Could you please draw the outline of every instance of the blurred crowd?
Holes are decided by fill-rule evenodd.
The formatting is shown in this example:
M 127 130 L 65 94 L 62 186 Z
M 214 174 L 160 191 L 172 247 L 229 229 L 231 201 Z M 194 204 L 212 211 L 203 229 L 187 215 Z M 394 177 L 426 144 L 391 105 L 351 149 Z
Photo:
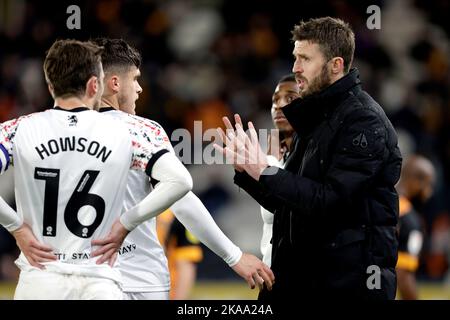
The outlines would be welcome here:
M 121 37 L 142 51 L 143 58 L 141 86 L 143 91 L 138 102 L 136 113 L 160 122 L 170 136 L 176 128 L 187 128 L 193 132 L 193 121 L 202 121 L 202 130 L 222 126 L 221 117 L 238 113 L 246 120 L 251 120 L 260 128 L 272 128 L 270 114 L 271 96 L 278 79 L 290 72 L 293 62 L 290 30 L 302 19 L 328 15 L 341 18 L 350 23 L 356 34 L 355 66 L 359 68 L 364 87 L 383 107 L 398 131 L 402 154 L 419 153 L 431 159 L 438 173 L 435 196 L 420 210 L 426 227 L 426 241 L 419 271 L 419 279 L 445 281 L 450 259 L 450 69 L 450 24 L 446 21 L 450 6 L 450 1 L 401 0 L 381 1 L 313 1 L 144 0 L 140 1 L 115 0 L 56 2 L 13 0 L 0 0 L 0 122 L 25 114 L 50 108 L 52 101 L 43 78 L 42 65 L 45 52 L 56 38 L 74 38 L 86 40 L 98 36 Z M 232 184 L 232 168 L 225 165 L 189 165 L 194 181 L 194 190 L 204 202 L 224 231 L 243 249 L 257 254 L 262 227 L 258 205 Z M 0 279 L 17 276 L 11 262 L 17 253 L 13 242 L 5 230 L 0 230 Z M 220 259 L 207 252 L 198 272 L 199 278 L 224 278 L 233 276 Z M 67 7 L 76 3 L 81 9 L 81 30 L 70 30 L 66 27 Z M 369 14 L 366 10 L 371 3 L 381 7 L 381 29 L 369 30 L 366 24 Z M 13 204 L 13 196 L 4 189 L 14 181 L 9 174 L 0 180 L 0 194 Z

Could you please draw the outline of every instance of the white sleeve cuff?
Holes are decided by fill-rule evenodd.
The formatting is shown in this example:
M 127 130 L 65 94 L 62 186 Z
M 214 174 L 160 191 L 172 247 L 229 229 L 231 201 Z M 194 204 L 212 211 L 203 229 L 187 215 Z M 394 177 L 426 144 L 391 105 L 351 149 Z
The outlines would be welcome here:
M 21 227 L 23 223 L 23 219 L 4 201 L 2 197 L 0 197 L 0 224 L 11 233 L 12 232 L 16 230 L 20 227 Z

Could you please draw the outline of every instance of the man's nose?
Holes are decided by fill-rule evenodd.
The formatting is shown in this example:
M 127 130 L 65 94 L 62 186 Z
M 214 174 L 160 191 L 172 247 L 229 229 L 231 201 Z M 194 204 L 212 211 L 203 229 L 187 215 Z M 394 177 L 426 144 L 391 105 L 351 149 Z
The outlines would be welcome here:
M 294 74 L 298 74 L 296 73 L 302 74 L 304 71 L 302 67 L 300 62 L 296 61 L 293 66 L 292 71 Z

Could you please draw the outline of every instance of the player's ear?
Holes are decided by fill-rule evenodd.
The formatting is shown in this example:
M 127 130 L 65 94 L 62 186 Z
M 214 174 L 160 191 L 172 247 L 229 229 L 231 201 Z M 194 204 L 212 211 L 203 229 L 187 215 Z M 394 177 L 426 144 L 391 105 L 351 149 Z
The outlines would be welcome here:
M 109 89 L 115 94 L 119 92 L 120 88 L 120 80 L 118 76 L 114 74 L 108 78 L 106 82 Z
M 100 86 L 98 77 L 94 76 L 91 76 L 88 81 L 86 85 L 86 93 L 88 97 L 90 97 L 95 96 L 100 89 L 101 88 Z
M 53 86 L 49 83 L 48 84 L 48 89 L 52 97 L 55 98 L 54 94 L 54 90 Z

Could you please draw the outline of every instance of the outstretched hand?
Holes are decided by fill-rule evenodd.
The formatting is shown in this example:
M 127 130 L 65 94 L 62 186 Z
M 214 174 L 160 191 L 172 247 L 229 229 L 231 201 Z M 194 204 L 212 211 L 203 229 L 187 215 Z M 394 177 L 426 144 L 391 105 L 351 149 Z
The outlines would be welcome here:
M 227 162 L 233 164 L 236 170 L 241 172 L 245 171 L 253 178 L 258 181 L 263 170 L 268 166 L 267 155 L 263 152 L 259 143 L 257 134 L 252 122 L 248 123 L 249 136 L 245 133 L 240 116 L 237 113 L 234 117 L 236 122 L 235 129 L 227 117 L 223 117 L 223 121 L 226 127 L 226 133 L 220 128 L 217 129 L 224 145 L 224 148 L 215 143 L 213 147 L 227 157 Z

